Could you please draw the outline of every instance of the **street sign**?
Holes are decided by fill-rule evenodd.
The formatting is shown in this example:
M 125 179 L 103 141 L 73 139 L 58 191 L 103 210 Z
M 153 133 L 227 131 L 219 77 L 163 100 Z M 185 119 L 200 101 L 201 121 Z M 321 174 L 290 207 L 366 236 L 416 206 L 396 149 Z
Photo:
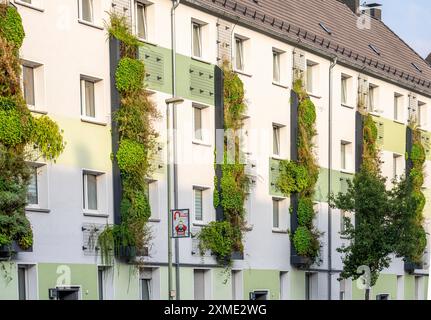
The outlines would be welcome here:
M 174 210 L 171 210 L 172 218 L 172 238 L 189 238 L 190 236 L 190 213 L 189 209 L 178 209 Z

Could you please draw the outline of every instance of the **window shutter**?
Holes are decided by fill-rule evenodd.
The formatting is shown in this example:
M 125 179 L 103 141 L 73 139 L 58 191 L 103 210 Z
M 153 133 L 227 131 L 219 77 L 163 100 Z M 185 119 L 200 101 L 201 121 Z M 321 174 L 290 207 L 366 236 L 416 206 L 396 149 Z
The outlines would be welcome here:
M 418 119 L 417 120 L 418 112 L 418 99 L 416 95 L 417 94 L 411 93 L 409 95 L 409 122 L 411 122 L 415 123 Z
M 303 81 L 304 77 L 304 74 L 306 69 L 306 65 L 305 56 L 304 52 L 297 50 L 296 49 L 293 53 L 293 78 L 294 82 L 297 80 L 302 79 Z
M 358 105 L 362 105 L 365 110 L 368 110 L 369 106 L 369 98 L 368 100 L 369 92 L 369 82 L 367 77 L 363 75 L 359 75 L 358 82 Z

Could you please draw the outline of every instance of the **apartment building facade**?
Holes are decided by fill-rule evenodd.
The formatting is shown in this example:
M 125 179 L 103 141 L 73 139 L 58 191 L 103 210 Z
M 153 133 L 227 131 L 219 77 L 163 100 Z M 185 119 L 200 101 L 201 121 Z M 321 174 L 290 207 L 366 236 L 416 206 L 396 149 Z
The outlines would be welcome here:
M 355 172 L 356 147 L 357 139 L 355 127 L 358 93 L 366 85 L 368 96 L 368 107 L 378 125 L 383 174 L 390 179 L 403 174 L 405 168 L 406 132 L 409 116 L 415 114 L 422 130 L 427 151 L 426 173 L 430 170 L 431 113 L 430 66 L 386 27 L 375 12 L 364 15 L 357 15 L 358 1 L 182 0 L 175 10 L 176 95 L 185 100 L 176 106 L 178 208 L 190 208 L 192 237 L 175 242 L 174 278 L 179 278 L 178 299 L 334 299 L 363 299 L 364 291 L 355 281 L 339 279 L 343 264 L 337 249 L 347 242 L 340 235 L 346 213 L 328 207 L 328 193 L 343 191 Z M 168 299 L 168 204 L 166 102 L 173 95 L 172 49 L 170 24 L 173 2 L 168 0 L 74 0 L 56 1 L 42 0 L 20 1 L 12 1 L 22 17 L 26 35 L 21 53 L 24 91 L 29 93 L 27 103 L 33 112 L 47 114 L 59 123 L 67 143 L 65 152 L 56 163 L 36 163 L 35 178 L 29 190 L 33 200 L 27 209 L 35 237 L 33 252 L 19 252 L 13 260 L 1 262 L 5 280 L 0 281 L 0 299 L 57 299 Z M 111 160 L 113 150 L 111 130 L 112 115 L 118 106 L 112 81 L 117 60 L 113 42 L 108 39 L 105 23 L 111 11 L 126 16 L 132 30 L 143 43 L 138 55 L 146 65 L 146 86 L 161 115 L 154 127 L 160 133 L 156 169 L 149 181 L 149 196 L 152 212 L 149 222 L 153 237 L 141 269 L 120 261 L 104 266 L 97 245 L 97 235 L 116 219 L 116 172 Z M 246 204 L 247 224 L 244 256 L 234 261 L 231 271 L 219 266 L 211 254 L 200 255 L 196 235 L 203 226 L 217 218 L 213 203 L 217 100 L 216 68 L 227 58 L 244 83 L 248 110 L 243 122 L 247 172 L 252 181 Z M 316 155 L 321 169 L 315 197 L 316 227 L 322 232 L 320 262 L 304 270 L 291 264 L 290 217 L 290 200 L 277 190 L 275 183 L 279 160 L 291 158 L 291 94 L 294 70 L 303 72 L 308 93 L 316 106 L 317 120 Z M 429 257 L 427 248 L 422 269 L 406 270 L 403 260 L 394 258 L 390 267 L 382 273 L 372 292 L 372 299 L 427 299 Z M 431 182 L 428 174 L 425 182 L 427 199 L 425 223 L 429 233 Z

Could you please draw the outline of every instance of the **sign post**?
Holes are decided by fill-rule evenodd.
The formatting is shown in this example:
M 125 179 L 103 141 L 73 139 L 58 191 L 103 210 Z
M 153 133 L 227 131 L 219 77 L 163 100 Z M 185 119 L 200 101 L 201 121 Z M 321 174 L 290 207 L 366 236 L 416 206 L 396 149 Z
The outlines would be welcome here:
M 176 210 L 171 210 L 172 220 L 172 238 L 189 238 L 190 236 L 190 213 L 189 209 L 174 209 Z

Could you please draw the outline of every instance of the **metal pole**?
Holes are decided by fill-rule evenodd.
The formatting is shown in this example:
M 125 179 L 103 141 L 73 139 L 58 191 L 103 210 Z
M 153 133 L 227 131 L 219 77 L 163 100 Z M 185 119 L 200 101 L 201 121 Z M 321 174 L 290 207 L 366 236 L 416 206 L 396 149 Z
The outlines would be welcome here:
M 332 168 L 332 109 L 333 99 L 332 95 L 333 87 L 333 70 L 338 61 L 336 56 L 330 65 L 329 72 L 329 94 L 328 101 L 329 106 L 328 111 L 329 115 L 328 128 L 329 132 L 328 137 L 329 140 L 328 145 L 328 204 L 328 300 L 332 300 L 332 238 L 332 210 L 329 204 L 329 198 L 331 194 L 332 188 L 332 176 L 331 172 Z
M 175 10 L 179 5 L 181 0 L 172 0 L 171 19 L 171 33 L 172 61 L 172 98 L 175 99 L 177 91 L 176 90 L 176 38 L 175 15 Z M 176 133 L 177 125 L 177 118 L 176 105 L 177 104 L 173 103 L 173 169 L 173 181 L 174 203 L 174 209 L 178 207 L 178 189 L 177 146 L 177 137 Z M 176 299 L 179 300 L 180 298 L 180 281 L 179 258 L 179 239 L 175 239 L 175 265 Z M 169 180 L 169 193 L 170 191 L 170 181 Z M 172 268 L 170 268 L 170 272 L 172 272 Z M 170 275 L 171 279 L 172 279 L 172 274 Z M 171 229 L 171 226 L 168 227 Z M 171 239 L 168 240 L 171 242 Z
M 171 205 L 171 155 L 170 148 L 171 148 L 170 144 L 171 138 L 170 139 L 171 131 L 171 114 L 170 116 L 171 110 L 170 105 L 168 102 L 166 105 L 167 129 L 167 197 L 168 219 L 168 296 L 169 300 L 173 300 L 172 291 L 173 287 L 172 278 L 172 231 L 171 224 L 172 226 Z

